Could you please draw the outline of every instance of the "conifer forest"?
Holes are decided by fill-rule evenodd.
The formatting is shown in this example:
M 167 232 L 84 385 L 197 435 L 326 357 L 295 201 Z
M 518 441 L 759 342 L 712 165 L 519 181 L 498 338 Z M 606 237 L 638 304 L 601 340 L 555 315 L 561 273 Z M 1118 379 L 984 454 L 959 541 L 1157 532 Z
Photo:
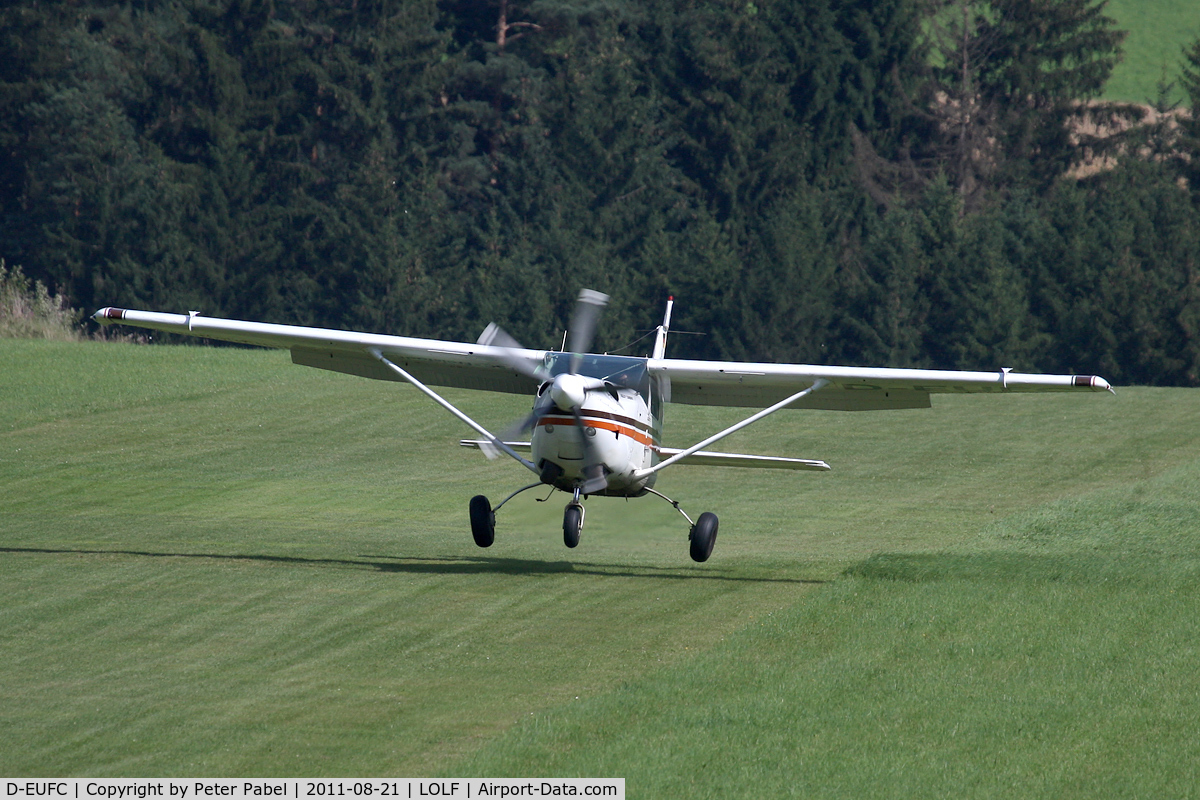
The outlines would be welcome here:
M 1121 57 L 1124 33 L 1096 0 L 25 0 L 0 11 L 0 257 L 86 311 L 109 305 L 472 341 L 494 319 L 528 347 L 556 347 L 581 286 L 613 295 L 598 332 L 600 349 L 644 355 L 668 294 L 677 298 L 670 355 L 770 361 L 1097 373 L 1118 384 L 1200 385 L 1200 114 L 1200 39 L 1178 53 L 1183 104 L 1120 105 L 1102 100 L 1104 83 Z

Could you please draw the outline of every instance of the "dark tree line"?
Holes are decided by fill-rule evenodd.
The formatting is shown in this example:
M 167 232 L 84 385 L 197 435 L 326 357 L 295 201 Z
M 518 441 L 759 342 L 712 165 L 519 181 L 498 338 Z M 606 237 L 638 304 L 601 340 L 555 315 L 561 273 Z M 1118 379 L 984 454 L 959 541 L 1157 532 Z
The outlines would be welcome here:
M 673 354 L 824 362 L 1100 372 L 1118 383 L 1200 384 L 1200 131 L 1197 118 L 1137 126 L 1138 111 L 1096 101 L 1119 54 L 1122 35 L 1092 0 L 559 0 L 126 0 L 59 0 L 6 7 L 0 18 L 0 256 L 85 309 L 110 304 L 470 339 L 494 318 L 531 346 L 553 346 L 581 285 L 611 293 L 599 346 L 620 349 L 656 322 L 668 293 L 680 299 L 674 327 L 705 334 L 673 338 Z M 1199 42 L 1180 56 L 1192 106 L 1200 102 Z M 1124 133 L 1103 136 L 1088 119 Z

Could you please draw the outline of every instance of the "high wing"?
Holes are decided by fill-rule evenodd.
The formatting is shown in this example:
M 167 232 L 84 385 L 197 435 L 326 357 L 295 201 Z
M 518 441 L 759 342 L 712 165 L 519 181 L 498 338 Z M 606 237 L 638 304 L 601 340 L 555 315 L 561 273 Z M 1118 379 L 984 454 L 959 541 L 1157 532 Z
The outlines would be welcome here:
M 756 408 L 774 404 L 805 389 L 814 389 L 787 407 L 854 411 L 929 407 L 932 393 L 967 393 L 1113 390 L 1107 381 L 1098 376 L 1029 374 L 1008 371 L 982 372 L 850 367 L 651 358 L 646 363 L 651 374 L 659 376 L 671 402 Z M 294 363 L 381 380 L 404 380 L 371 352 L 376 350 L 426 384 L 524 394 L 531 392 L 529 378 L 510 366 L 514 358 L 540 365 L 547 351 L 205 317 L 195 313 L 175 314 L 105 307 L 93 316 L 100 324 L 118 323 L 167 332 L 289 350 Z
M 985 372 L 850 367 L 663 359 L 649 359 L 648 370 L 669 382 L 671 403 L 748 407 L 759 407 L 780 401 L 799 391 L 825 381 L 818 389 L 790 404 L 791 408 L 857 411 L 930 407 L 930 394 L 1071 391 L 1112 391 L 1110 384 L 1099 376 L 1028 374 L 1001 370 Z
M 290 350 L 293 363 L 376 379 L 402 381 L 401 377 L 371 353 L 373 348 L 426 384 L 441 386 L 530 394 L 533 388 L 528 378 L 507 365 L 514 357 L 539 365 L 546 353 L 541 351 L 376 334 L 205 317 L 194 313 L 183 315 L 106 307 L 96 312 L 93 319 L 102 324 L 118 323 L 155 330 L 237 343 Z

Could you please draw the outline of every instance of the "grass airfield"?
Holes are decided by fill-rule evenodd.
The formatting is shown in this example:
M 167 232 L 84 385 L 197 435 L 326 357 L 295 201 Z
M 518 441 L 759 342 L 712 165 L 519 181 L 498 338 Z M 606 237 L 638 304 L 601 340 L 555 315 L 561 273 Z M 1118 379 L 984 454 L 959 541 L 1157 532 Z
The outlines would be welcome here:
M 685 520 L 661 500 L 592 499 L 579 549 L 561 545 L 562 495 L 523 494 L 500 511 L 496 546 L 482 551 L 471 543 L 465 505 L 475 492 L 498 500 L 527 480 L 523 469 L 456 446 L 466 429 L 412 389 L 294 367 L 281 352 L 0 340 L 0 676 L 1 774 L 33 776 L 625 776 L 631 796 L 910 795 L 941 796 L 1190 796 L 1200 784 L 1200 679 L 1195 668 L 1200 640 L 1200 392 L 1182 389 L 1118 388 L 1118 395 L 935 397 L 932 410 L 874 413 L 782 412 L 722 442 L 722 449 L 827 459 L 835 469 L 826 474 L 682 468 L 666 471 L 657 486 L 694 514 L 714 510 L 722 523 L 713 559 L 699 566 L 688 559 Z M 683 447 L 745 414 L 736 410 L 670 406 L 666 444 Z M 484 422 L 498 426 L 528 411 L 524 397 L 446 392 Z

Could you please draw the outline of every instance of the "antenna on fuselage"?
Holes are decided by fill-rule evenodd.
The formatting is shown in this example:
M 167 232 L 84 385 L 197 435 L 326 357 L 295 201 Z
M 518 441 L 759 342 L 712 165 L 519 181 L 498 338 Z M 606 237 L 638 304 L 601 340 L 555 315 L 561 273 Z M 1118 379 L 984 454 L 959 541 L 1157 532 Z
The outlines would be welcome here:
M 661 359 L 665 357 L 666 340 L 670 325 L 670 321 L 673 304 L 673 296 L 669 296 L 664 317 L 662 324 L 658 326 L 655 341 L 652 358 L 657 359 Z

